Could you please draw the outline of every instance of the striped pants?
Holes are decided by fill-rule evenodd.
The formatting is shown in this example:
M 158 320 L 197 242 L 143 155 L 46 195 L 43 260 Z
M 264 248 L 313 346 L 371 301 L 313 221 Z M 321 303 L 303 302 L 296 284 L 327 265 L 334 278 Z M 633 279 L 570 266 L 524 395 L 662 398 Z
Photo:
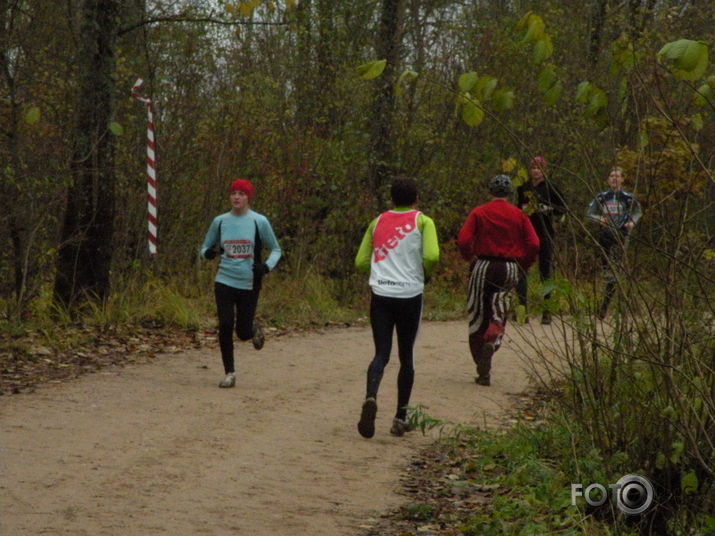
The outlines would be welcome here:
M 516 262 L 503 260 L 492 260 L 478 259 L 473 264 L 468 285 L 469 347 L 473 360 L 477 363 L 481 350 L 485 343 L 492 343 L 497 350 L 501 343 L 505 328 L 507 312 L 509 308 L 509 298 L 510 292 L 517 284 L 519 276 L 519 268 Z

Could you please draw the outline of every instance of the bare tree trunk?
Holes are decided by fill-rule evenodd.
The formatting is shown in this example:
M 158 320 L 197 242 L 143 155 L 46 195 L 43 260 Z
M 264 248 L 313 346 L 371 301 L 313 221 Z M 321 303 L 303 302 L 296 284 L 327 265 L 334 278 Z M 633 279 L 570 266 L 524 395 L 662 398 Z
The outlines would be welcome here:
M 383 188 L 390 178 L 395 166 L 394 155 L 394 141 L 392 137 L 392 121 L 394 113 L 394 87 L 400 60 L 401 26 L 404 4 L 402 0 L 383 0 L 382 5 L 380 24 L 376 48 L 378 59 L 386 59 L 386 67 L 382 76 L 376 79 L 377 86 L 375 92 L 372 110 L 371 151 L 369 165 L 369 183 L 378 210 L 383 210 L 386 204 Z
M 329 138 L 335 127 L 339 116 L 335 102 L 336 69 L 334 55 L 335 28 L 334 23 L 334 0 L 318 0 L 318 39 L 316 47 L 319 88 L 322 114 L 316 117 L 319 135 L 325 138 Z
M 19 131 L 18 127 L 19 105 L 17 101 L 15 86 L 15 80 L 5 50 L 0 54 L 0 66 L 5 79 L 7 90 L 10 113 L 9 124 L 7 128 L 3 133 L 7 139 L 7 147 L 9 155 L 9 169 L 3 170 L 2 193 L 2 206 L 11 208 L 7 216 L 7 229 L 9 230 L 13 251 L 14 291 L 18 300 L 22 292 L 23 273 L 21 260 L 23 248 L 22 229 L 15 210 L 20 192 L 17 186 L 17 177 L 21 172 L 21 167 L 19 153 Z
M 591 65 L 595 66 L 598 61 L 601 46 L 601 42 L 605 23 L 607 3 L 607 0 L 592 0 L 591 9 L 591 27 L 588 58 Z
M 55 285 L 55 299 L 68 307 L 87 297 L 105 298 L 109 294 L 114 216 L 115 172 L 114 168 L 115 138 L 108 128 L 113 115 L 115 103 L 115 43 L 119 24 L 120 4 L 119 0 L 85 0 L 82 9 L 82 22 L 78 60 L 79 88 L 74 156 L 72 164 L 73 182 L 67 193 L 67 204 L 58 257 Z
M 6 207 L 7 212 L 3 218 L 8 229 L 12 252 L 13 279 L 12 286 L 14 292 L 15 302 L 13 314 L 21 313 L 28 298 L 28 290 L 36 274 L 36 264 L 28 249 L 30 245 L 28 228 L 32 221 L 23 200 L 23 189 L 20 185 L 25 173 L 20 152 L 20 130 L 19 126 L 21 105 L 18 99 L 16 80 L 17 58 L 13 60 L 10 50 L 13 45 L 11 40 L 15 23 L 14 17 L 20 12 L 17 4 L 10 5 L 5 1 L 0 1 L 0 24 L 4 37 L 0 42 L 0 71 L 5 83 L 9 111 L 8 126 L 1 131 L 7 141 L 8 165 L 2 172 L 4 176 L 0 188 L 0 206 Z
M 299 126 L 303 129 L 309 128 L 314 124 L 315 112 L 314 101 L 310 92 L 314 69 L 312 58 L 312 0 L 304 0 L 299 3 L 296 9 L 297 30 L 297 43 L 296 50 L 299 69 L 296 78 L 296 119 Z

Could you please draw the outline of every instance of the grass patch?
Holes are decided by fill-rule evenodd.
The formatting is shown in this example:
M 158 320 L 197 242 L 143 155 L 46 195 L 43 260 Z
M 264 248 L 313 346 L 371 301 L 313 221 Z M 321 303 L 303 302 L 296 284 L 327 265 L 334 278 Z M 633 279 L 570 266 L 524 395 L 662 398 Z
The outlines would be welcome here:
M 572 536 L 635 536 L 639 529 L 616 519 L 611 508 L 589 509 L 583 500 L 571 505 L 571 483 L 615 482 L 618 476 L 610 474 L 608 461 L 595 454 L 591 464 L 583 463 L 592 453 L 574 454 L 574 425 L 556 413 L 550 414 L 538 421 L 523 421 L 508 429 L 479 429 L 451 425 L 431 418 L 419 407 L 410 409 L 411 422 L 419 429 L 440 428 L 440 440 L 424 451 L 412 465 L 418 467 L 406 484 L 407 490 L 414 493 L 409 502 L 391 515 L 390 519 L 374 529 L 368 535 L 388 533 L 403 534 L 420 533 L 420 527 L 443 527 L 441 534 L 472 536 L 525 536 L 552 534 Z
M 461 533 L 467 535 L 520 535 L 556 533 L 567 535 L 583 534 L 584 517 L 577 507 L 571 505 L 571 483 L 575 477 L 561 464 L 570 449 L 570 440 L 567 431 L 553 423 L 537 426 L 519 424 L 509 431 L 472 431 L 462 446 L 465 456 L 470 462 L 465 468 L 471 478 L 475 478 L 481 485 L 493 486 L 494 493 L 488 508 L 479 509 L 464 520 L 460 526 Z
M 573 416 L 560 412 L 556 400 L 542 401 L 537 395 L 528 405 L 528 419 L 520 420 L 521 409 L 516 409 L 517 424 L 508 429 L 478 429 L 456 426 L 430 418 L 422 407 L 410 408 L 409 415 L 412 424 L 423 431 L 438 427 L 440 440 L 420 454 L 410 467 L 411 477 L 405 480 L 405 490 L 412 495 L 408 503 L 396 511 L 365 535 L 392 534 L 416 534 L 428 528 L 442 527 L 440 534 L 471 536 L 530 536 L 552 534 L 572 536 L 663 536 L 658 530 L 651 530 L 651 510 L 641 516 L 626 516 L 619 511 L 612 496 L 600 507 L 589 506 L 583 497 L 577 497 L 572 505 L 572 484 L 581 484 L 581 491 L 592 483 L 598 483 L 607 488 L 624 476 L 623 454 L 605 455 L 588 442 L 588 434 L 577 425 Z M 669 534 L 680 536 L 714 536 L 715 520 L 703 511 L 688 529 L 673 529 Z M 647 474 L 626 464 L 635 473 Z
M 355 305 L 355 300 L 339 296 L 339 282 L 313 272 L 309 271 L 302 274 L 284 276 L 279 273 L 269 275 L 266 279 L 260 297 L 257 314 L 263 320 L 273 326 L 280 328 L 320 326 L 335 324 L 351 324 L 365 318 L 368 310 Z
M 443 282 L 437 282 L 426 285 L 424 293 L 424 299 L 423 316 L 424 320 L 433 321 L 442 321 L 466 319 L 466 288 L 456 288 L 447 281 Z

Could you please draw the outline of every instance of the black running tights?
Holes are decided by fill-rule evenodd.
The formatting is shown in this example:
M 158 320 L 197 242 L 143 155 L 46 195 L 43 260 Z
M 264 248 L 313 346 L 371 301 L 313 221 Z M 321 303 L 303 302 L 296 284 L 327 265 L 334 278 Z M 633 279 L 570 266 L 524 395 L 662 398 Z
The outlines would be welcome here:
M 367 397 L 376 398 L 385 367 L 389 361 L 392 347 L 393 330 L 396 330 L 400 365 L 397 381 L 398 394 L 396 418 L 405 419 L 414 380 L 414 365 L 413 350 L 420 323 L 422 308 L 422 294 L 412 298 L 395 298 L 379 296 L 373 293 L 371 298 L 370 313 L 370 318 L 375 348 L 375 355 L 367 371 Z
M 233 334 L 234 329 L 239 339 L 243 341 L 251 339 L 253 335 L 253 326 L 258 296 L 258 291 L 239 289 L 216 282 L 215 287 L 215 295 L 219 325 L 219 342 L 225 373 L 235 372 L 234 363 Z

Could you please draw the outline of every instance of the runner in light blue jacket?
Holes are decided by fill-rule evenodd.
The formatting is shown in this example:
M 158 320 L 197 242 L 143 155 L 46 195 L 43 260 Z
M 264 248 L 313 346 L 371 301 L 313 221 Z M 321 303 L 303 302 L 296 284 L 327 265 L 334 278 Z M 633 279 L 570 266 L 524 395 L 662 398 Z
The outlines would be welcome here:
M 265 216 L 250 209 L 249 205 L 254 189 L 250 180 L 238 179 L 232 183 L 230 189 L 231 211 L 218 216 L 212 221 L 202 245 L 200 253 L 203 258 L 212 259 L 220 254 L 220 260 L 215 280 L 215 294 L 219 324 L 219 343 L 226 376 L 220 383 L 219 387 L 233 387 L 235 383 L 235 372 L 233 342 L 233 329 L 241 341 L 252 339 L 254 348 L 261 350 L 265 339 L 262 328 L 254 322 L 255 313 L 263 276 L 275 267 L 281 256 L 281 250 L 269 221 Z M 270 253 L 264 263 L 260 253 L 264 246 Z

